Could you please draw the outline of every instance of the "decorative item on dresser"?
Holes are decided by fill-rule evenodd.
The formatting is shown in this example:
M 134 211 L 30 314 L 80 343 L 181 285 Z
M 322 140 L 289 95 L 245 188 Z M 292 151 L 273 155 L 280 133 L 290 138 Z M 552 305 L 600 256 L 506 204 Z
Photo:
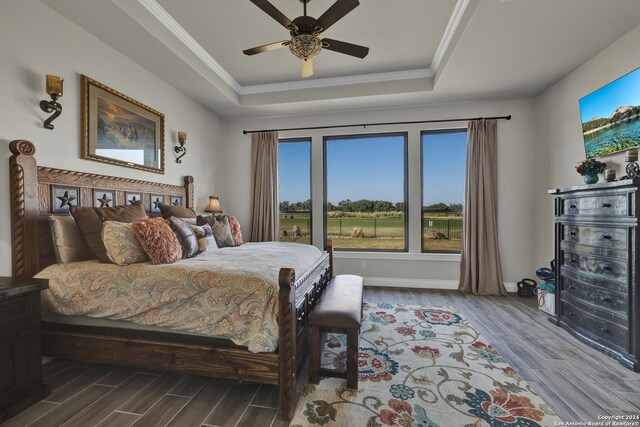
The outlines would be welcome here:
M 0 364 L 2 372 L 0 376 L 0 423 L 50 394 L 50 387 L 42 384 L 42 350 L 40 308 L 40 291 L 48 287 L 48 281 L 43 279 L 24 279 L 0 277 Z
M 616 359 L 624 366 L 640 372 L 640 288 L 638 243 L 640 237 L 638 225 L 639 212 L 638 191 L 640 187 L 640 179 L 628 179 L 614 182 L 549 190 L 550 194 L 556 195 L 555 207 L 556 313 L 550 320 L 568 331 L 592 347 Z

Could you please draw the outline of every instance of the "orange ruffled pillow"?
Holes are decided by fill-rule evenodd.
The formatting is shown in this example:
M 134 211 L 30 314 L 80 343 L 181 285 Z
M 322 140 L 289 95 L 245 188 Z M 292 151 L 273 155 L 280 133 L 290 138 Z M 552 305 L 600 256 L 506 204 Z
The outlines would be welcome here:
M 152 264 L 168 264 L 176 262 L 182 258 L 182 248 L 176 236 L 165 219 L 158 217 L 137 221 L 132 224 L 133 233 L 142 247 L 149 256 L 151 260 Z

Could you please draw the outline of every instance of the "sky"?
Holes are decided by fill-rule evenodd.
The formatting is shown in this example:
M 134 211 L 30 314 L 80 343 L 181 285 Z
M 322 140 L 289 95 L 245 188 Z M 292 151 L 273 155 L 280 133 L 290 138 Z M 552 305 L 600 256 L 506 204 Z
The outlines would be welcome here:
M 614 110 L 620 106 L 635 106 L 640 105 L 640 68 L 639 68 L 590 94 L 582 98 L 579 102 L 580 106 L 582 122 L 584 123 L 589 121 L 596 117 L 604 118 L 608 118 Z
M 328 140 L 326 145 L 327 167 L 327 193 L 328 201 L 334 204 L 346 199 L 356 200 L 364 199 L 389 201 L 395 203 L 404 201 L 404 135 L 394 136 L 353 138 L 333 138 Z M 423 163 L 425 167 L 423 175 L 423 189 L 424 205 L 441 202 L 448 203 L 461 203 L 463 198 L 465 161 L 466 157 L 466 132 L 459 133 L 430 133 L 423 136 Z M 310 199 L 310 141 L 279 143 L 280 201 L 296 202 Z

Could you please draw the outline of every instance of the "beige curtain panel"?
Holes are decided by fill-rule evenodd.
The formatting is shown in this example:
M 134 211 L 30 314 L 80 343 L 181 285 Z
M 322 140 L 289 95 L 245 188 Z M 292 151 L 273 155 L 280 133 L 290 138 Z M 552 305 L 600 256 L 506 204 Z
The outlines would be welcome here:
M 251 241 L 256 242 L 275 241 L 278 237 L 278 217 L 279 213 L 278 198 L 278 132 L 262 132 L 252 134 L 251 175 L 251 190 L 252 194 L 251 213 Z
M 476 294 L 493 295 L 507 295 L 503 280 L 498 241 L 497 214 L 497 120 L 473 120 L 468 123 L 468 139 L 466 161 L 465 196 L 463 208 L 462 254 L 459 290 Z

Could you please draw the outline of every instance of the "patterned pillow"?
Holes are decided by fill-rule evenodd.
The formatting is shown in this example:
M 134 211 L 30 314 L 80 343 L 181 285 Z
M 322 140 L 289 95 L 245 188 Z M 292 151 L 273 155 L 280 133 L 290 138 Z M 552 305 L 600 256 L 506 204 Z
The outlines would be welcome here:
M 182 248 L 182 258 L 190 258 L 198 254 L 198 243 L 196 235 L 189 224 L 181 218 L 171 217 L 168 221 L 171 228 L 175 233 Z
M 228 216 L 198 216 L 197 219 L 198 225 L 208 224 L 211 226 L 215 240 L 217 244 L 218 248 L 231 247 L 236 246 L 230 228 Z
M 229 220 L 229 223 L 231 231 L 235 246 L 239 246 L 244 243 L 242 237 L 241 229 L 240 224 L 235 216 L 228 216 Z
M 190 225 L 195 234 L 198 242 L 198 246 L 199 252 L 204 252 L 208 250 L 215 250 L 219 249 L 213 236 L 213 232 L 209 224 L 202 225 L 204 226 Z
M 102 239 L 109 258 L 112 262 L 118 265 L 127 265 L 141 262 L 148 261 L 149 257 L 134 235 L 131 223 L 126 223 L 111 221 L 105 221 L 103 225 L 102 234 Z
M 129 205 L 100 208 L 73 206 L 70 208 L 70 212 L 81 231 L 87 243 L 91 250 L 100 261 L 106 263 L 110 262 L 106 249 L 103 243 L 101 235 L 104 221 L 113 221 L 131 223 L 135 221 L 147 218 L 144 208 L 143 201 L 140 200 Z
M 169 264 L 177 261 L 182 258 L 182 248 L 175 234 L 171 229 L 166 220 L 162 218 L 150 218 L 134 222 L 132 226 L 133 232 L 139 242 L 151 259 L 152 264 Z

